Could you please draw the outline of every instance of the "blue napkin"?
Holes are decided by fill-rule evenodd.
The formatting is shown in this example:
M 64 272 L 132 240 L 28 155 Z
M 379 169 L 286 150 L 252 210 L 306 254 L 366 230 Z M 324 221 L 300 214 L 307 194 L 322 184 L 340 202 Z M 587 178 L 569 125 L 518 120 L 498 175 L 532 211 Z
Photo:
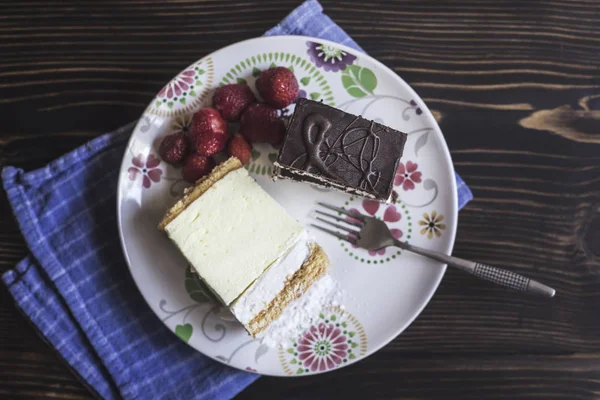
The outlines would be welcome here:
M 212 360 L 195 351 L 169 331 L 147 306 L 132 280 L 123 256 L 118 237 L 115 200 L 120 162 L 134 122 L 114 132 L 99 137 L 38 170 L 26 173 L 14 167 L 7 167 L 2 172 L 3 183 L 17 220 L 31 253 L 12 270 L 7 271 L 2 277 L 18 307 L 36 328 L 38 332 L 60 355 L 91 391 L 105 399 L 173 398 L 190 399 L 223 399 L 232 397 L 256 379 L 257 375 L 233 369 Z M 317 1 L 309 0 L 296 9 L 266 35 L 295 34 L 313 36 L 336 41 L 360 50 L 357 44 L 325 14 Z M 471 193 L 457 175 L 459 203 L 461 207 L 471 198 Z

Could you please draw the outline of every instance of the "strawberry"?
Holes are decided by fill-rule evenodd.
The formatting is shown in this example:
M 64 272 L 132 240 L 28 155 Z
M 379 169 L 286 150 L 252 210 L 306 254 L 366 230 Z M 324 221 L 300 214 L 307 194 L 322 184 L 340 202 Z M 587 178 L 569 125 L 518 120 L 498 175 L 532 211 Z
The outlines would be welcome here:
M 218 110 L 211 107 L 204 107 L 194 114 L 188 135 L 192 151 L 204 156 L 211 156 L 224 149 L 227 139 L 227 123 L 221 116 Z
M 227 122 L 222 117 L 217 109 L 210 107 L 203 107 L 193 115 L 192 122 L 190 128 L 190 135 L 194 136 L 198 134 L 203 134 L 207 132 L 214 133 L 218 133 L 227 134 Z
M 274 144 L 280 143 L 283 138 L 285 127 L 284 123 L 278 116 L 277 110 L 265 104 L 252 104 L 243 114 L 241 120 L 240 132 L 249 142 L 256 143 L 264 142 Z
M 191 146 L 193 151 L 202 156 L 208 157 L 214 155 L 218 153 L 224 149 L 228 138 L 227 134 L 210 132 L 202 133 L 190 136 L 190 140 Z
M 255 96 L 251 89 L 245 84 L 230 84 L 217 88 L 213 96 L 213 105 L 227 121 L 238 121 L 240 118 L 244 110 L 251 104 L 256 102 Z
M 251 157 L 251 147 L 243 136 L 239 134 L 234 134 L 230 139 L 227 144 L 227 154 L 231 157 L 235 157 L 239 159 L 243 165 L 247 164 Z
M 292 103 L 297 97 L 299 89 L 299 85 L 297 80 L 293 73 L 288 68 L 282 67 L 274 67 L 262 72 L 256 82 L 256 87 L 265 102 L 273 107 L 281 109 L 286 107 Z
M 159 147 L 159 153 L 163 161 L 172 164 L 177 164 L 181 162 L 184 158 L 187 153 L 188 149 L 188 143 L 185 137 L 182 133 L 175 133 L 165 137 L 161 143 Z
M 182 170 L 183 178 L 187 181 L 194 184 L 197 180 L 211 172 L 215 165 L 215 162 L 211 158 L 202 156 L 198 154 L 189 154 L 185 159 L 184 164 Z

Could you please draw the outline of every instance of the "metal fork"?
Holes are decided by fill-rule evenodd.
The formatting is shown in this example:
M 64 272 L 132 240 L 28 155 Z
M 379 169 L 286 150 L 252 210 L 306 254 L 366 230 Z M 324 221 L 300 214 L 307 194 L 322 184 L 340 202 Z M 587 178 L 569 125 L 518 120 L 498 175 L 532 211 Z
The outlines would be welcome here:
M 533 293 L 551 298 L 556 294 L 554 289 L 539 282 L 516 273 L 504 269 L 462 259 L 412 245 L 398 240 L 394 237 L 385 223 L 377 218 L 367 216 L 341 208 L 322 203 L 317 203 L 330 210 L 335 211 L 346 216 L 333 215 L 319 210 L 315 212 L 330 219 L 321 218 L 317 216 L 316 219 L 347 233 L 344 234 L 312 223 L 314 227 L 357 246 L 369 250 L 378 250 L 385 247 L 394 246 L 435 260 L 457 268 L 480 278 L 517 291 Z M 345 225 L 333 222 L 329 219 L 344 223 Z M 360 229 L 355 229 L 350 226 Z

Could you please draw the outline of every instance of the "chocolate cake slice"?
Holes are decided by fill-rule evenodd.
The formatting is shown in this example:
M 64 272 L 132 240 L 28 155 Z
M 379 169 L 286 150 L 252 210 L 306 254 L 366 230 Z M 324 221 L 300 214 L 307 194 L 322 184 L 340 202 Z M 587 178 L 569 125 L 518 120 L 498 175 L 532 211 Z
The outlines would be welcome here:
M 349 193 L 388 202 L 392 198 L 393 181 L 407 137 L 405 133 L 311 100 L 299 99 L 287 130 L 284 142 L 275 165 L 275 177 L 287 178 L 302 182 L 306 182 L 325 187 L 332 187 Z

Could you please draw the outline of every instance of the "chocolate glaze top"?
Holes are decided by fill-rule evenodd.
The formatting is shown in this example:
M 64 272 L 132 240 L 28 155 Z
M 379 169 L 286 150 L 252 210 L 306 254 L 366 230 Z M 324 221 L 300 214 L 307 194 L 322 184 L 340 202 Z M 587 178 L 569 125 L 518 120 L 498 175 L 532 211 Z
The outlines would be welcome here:
M 309 173 L 329 182 L 369 193 L 377 198 L 387 200 L 392 190 L 394 177 L 406 140 L 406 134 L 382 125 L 311 100 L 299 99 L 287 130 L 283 146 L 279 154 L 278 163 L 281 167 Z

